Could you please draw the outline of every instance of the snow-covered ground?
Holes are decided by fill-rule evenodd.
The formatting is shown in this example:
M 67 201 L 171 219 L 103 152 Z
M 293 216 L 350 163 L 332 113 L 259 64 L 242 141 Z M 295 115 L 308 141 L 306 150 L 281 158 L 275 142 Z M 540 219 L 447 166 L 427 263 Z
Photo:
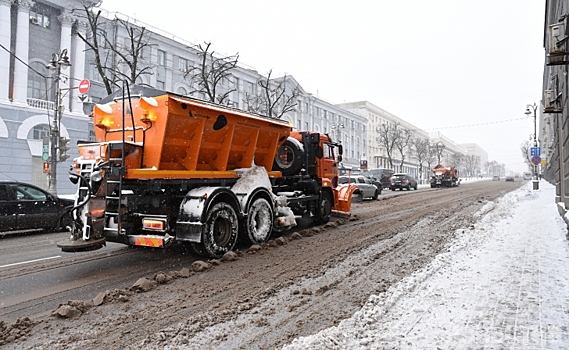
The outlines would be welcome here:
M 438 256 L 431 264 L 377 296 L 371 296 L 362 309 L 336 326 L 307 337 L 296 339 L 283 349 L 525 349 L 569 349 L 569 253 L 566 225 L 560 217 L 554 201 L 555 187 L 541 180 L 539 190 L 534 191 L 530 182 L 496 202 L 489 203 L 476 215 L 481 218 L 474 227 L 461 229 L 457 233 L 457 238 L 447 252 Z

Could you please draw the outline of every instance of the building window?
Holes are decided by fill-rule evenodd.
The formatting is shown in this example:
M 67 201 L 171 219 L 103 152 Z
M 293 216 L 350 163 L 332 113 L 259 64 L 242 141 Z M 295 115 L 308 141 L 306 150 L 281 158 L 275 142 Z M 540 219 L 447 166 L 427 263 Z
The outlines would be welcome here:
M 96 141 L 96 135 L 94 131 L 95 130 L 90 130 L 89 133 L 89 141 Z
M 28 71 L 28 87 L 27 96 L 30 98 L 42 100 L 48 100 L 47 91 L 47 87 L 46 76 L 48 76 L 48 71 L 44 64 L 37 62 L 32 62 L 29 64 L 30 68 Z
M 49 125 L 45 124 L 41 124 L 33 127 L 31 131 L 31 135 L 32 139 L 37 140 L 43 140 L 44 137 L 47 137 L 49 140 L 50 134 L 50 130 Z
M 50 17 L 37 11 L 38 10 L 30 10 L 29 16 L 30 20 L 30 23 L 46 28 L 50 28 Z
M 180 86 L 181 87 L 178 87 L 176 92 L 180 95 L 185 96 L 188 94 L 187 91 L 184 87 Z
M 157 81 L 156 86 L 157 89 L 161 90 L 165 90 L 165 83 L 161 81 Z
M 247 82 L 247 92 L 251 94 L 254 94 L 254 84 L 251 82 Z
M 187 73 L 189 68 L 189 62 L 187 59 L 179 57 L 179 70 L 185 73 Z
M 157 64 L 161 66 L 164 66 L 165 64 L 165 52 L 161 50 L 157 50 Z

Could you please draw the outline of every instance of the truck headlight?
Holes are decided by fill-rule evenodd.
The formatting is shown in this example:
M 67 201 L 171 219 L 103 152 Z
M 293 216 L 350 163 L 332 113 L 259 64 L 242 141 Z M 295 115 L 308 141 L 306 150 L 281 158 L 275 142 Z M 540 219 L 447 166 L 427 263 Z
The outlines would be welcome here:
M 91 174 L 91 181 L 96 182 L 100 182 L 102 179 L 102 172 L 100 171 L 96 171 Z

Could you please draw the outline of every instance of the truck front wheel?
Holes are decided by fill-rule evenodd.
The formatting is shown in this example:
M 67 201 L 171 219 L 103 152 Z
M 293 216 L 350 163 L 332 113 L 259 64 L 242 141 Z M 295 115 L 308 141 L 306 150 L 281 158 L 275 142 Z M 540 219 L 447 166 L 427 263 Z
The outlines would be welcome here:
M 238 239 L 238 219 L 233 207 L 227 203 L 223 202 L 219 202 L 209 209 L 204 227 L 202 231 L 202 240 L 201 244 L 203 249 L 199 249 L 198 253 L 202 252 L 206 255 L 213 258 L 220 258 L 226 253 L 232 250 Z
M 327 223 L 330 219 L 332 211 L 333 203 L 334 199 L 330 191 L 326 191 L 322 193 L 322 194 L 318 209 L 317 208 L 318 212 L 316 218 L 316 224 L 323 224 Z
M 258 198 L 253 201 L 248 210 L 248 214 L 245 220 L 243 229 L 242 238 L 252 244 L 260 244 L 266 242 L 269 238 L 272 232 L 273 216 L 273 208 L 265 198 Z

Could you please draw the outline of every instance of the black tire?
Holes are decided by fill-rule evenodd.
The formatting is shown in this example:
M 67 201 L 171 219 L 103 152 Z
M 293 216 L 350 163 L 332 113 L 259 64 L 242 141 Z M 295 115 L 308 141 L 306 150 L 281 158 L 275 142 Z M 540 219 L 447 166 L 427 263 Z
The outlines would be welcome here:
M 284 176 L 288 176 L 295 175 L 299 174 L 303 164 L 302 155 L 303 153 L 298 142 L 294 138 L 292 141 L 289 137 L 277 150 L 277 153 L 274 160 L 273 165 L 273 171 L 281 171 Z
M 247 216 L 243 221 L 241 236 L 242 240 L 250 244 L 260 244 L 266 242 L 271 236 L 273 225 L 274 210 L 270 203 L 264 198 L 257 198 L 250 204 L 248 211 Z
M 202 243 L 195 243 L 191 242 L 186 246 L 190 248 L 190 253 L 191 251 L 192 255 L 196 255 L 204 257 L 209 257 Z
M 318 209 L 316 216 L 316 224 L 323 224 L 327 223 L 330 219 L 332 211 L 333 203 L 333 196 L 330 191 L 324 191 L 322 194 Z
M 226 253 L 232 250 L 237 242 L 238 238 L 239 225 L 237 216 L 232 206 L 224 202 L 219 202 L 212 206 L 208 211 L 206 221 L 202 229 L 202 238 L 201 247 L 195 247 L 192 245 L 198 254 L 213 258 L 220 258 Z
M 419 189 L 418 188 L 418 184 L 415 184 L 414 189 L 415 190 Z
M 44 228 L 43 230 L 47 232 L 62 232 L 67 226 L 71 226 L 72 221 L 70 216 L 68 212 L 56 220 L 57 221 L 53 224 Z
M 363 202 L 363 193 L 359 192 L 354 192 L 353 196 L 352 197 L 352 202 L 356 203 L 360 203 Z
M 380 192 L 378 192 L 380 191 L 376 189 L 376 190 L 373 197 L 372 198 L 373 200 L 377 200 Z

